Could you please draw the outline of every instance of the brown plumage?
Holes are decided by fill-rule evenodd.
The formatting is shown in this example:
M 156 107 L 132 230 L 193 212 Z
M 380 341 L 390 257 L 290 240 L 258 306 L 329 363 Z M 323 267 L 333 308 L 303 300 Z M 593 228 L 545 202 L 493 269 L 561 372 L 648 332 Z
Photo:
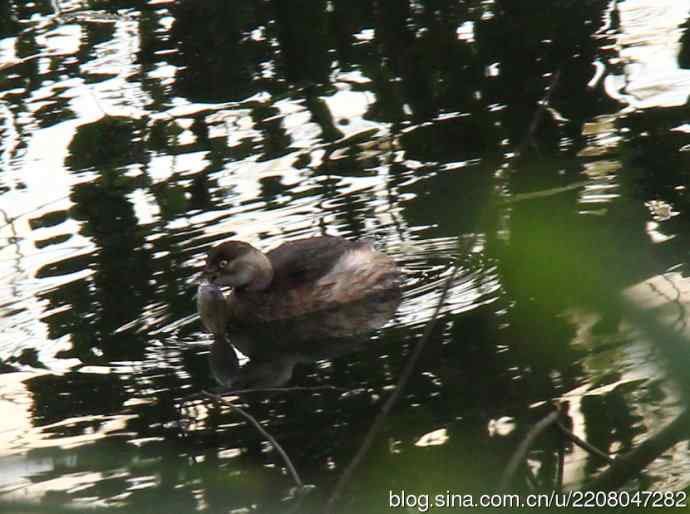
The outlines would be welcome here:
M 351 241 L 331 235 L 288 242 L 265 254 L 246 243 L 239 241 L 230 241 L 220 244 L 209 251 L 204 274 L 210 283 L 217 286 L 229 285 L 234 288 L 227 298 L 229 317 L 236 322 L 266 321 L 296 317 L 336 305 L 351 302 L 398 286 L 399 274 L 393 259 L 375 250 L 369 243 Z

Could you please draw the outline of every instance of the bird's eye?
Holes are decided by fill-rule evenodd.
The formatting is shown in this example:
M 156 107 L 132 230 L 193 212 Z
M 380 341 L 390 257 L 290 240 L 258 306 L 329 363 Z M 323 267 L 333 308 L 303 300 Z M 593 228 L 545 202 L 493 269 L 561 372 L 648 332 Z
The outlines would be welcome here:
M 224 259 L 219 262 L 219 267 L 221 268 L 225 268 L 227 266 L 228 262 L 228 260 Z

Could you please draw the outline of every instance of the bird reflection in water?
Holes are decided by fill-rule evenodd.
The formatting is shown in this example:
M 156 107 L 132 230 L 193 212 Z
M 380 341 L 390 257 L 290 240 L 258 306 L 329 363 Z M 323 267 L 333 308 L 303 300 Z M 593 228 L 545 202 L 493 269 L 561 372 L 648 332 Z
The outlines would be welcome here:
M 198 287 L 197 306 L 204 327 L 215 336 L 210 355 L 210 368 L 215 378 L 224 388 L 241 389 L 260 389 L 281 387 L 288 383 L 297 364 L 304 364 L 326 359 L 331 359 L 357 351 L 366 345 L 372 332 L 384 326 L 394 315 L 401 301 L 400 288 L 394 288 L 348 303 L 295 318 L 279 320 L 246 326 L 235 326 L 228 322 L 227 303 L 219 287 L 205 280 Z M 250 359 L 241 367 L 235 349 Z

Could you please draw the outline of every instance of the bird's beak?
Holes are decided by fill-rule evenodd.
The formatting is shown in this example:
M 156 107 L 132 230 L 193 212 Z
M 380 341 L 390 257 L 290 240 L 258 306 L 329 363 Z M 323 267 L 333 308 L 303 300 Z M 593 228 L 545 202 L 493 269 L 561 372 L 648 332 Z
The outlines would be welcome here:
M 219 273 L 215 266 L 206 266 L 201 273 L 201 280 L 205 280 L 211 283 L 215 283 L 219 276 Z

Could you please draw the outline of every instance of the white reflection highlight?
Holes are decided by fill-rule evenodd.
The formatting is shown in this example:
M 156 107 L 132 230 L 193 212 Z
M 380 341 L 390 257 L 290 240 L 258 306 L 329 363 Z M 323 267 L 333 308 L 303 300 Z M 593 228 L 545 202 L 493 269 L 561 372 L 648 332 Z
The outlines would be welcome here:
M 446 444 L 449 438 L 449 437 L 445 428 L 435 430 L 420 437 L 414 444 L 418 447 L 436 446 Z
M 690 93 L 690 70 L 679 69 L 677 58 L 680 48 L 681 25 L 686 21 L 690 7 L 690 0 L 627 0 L 616 3 L 620 16 L 620 27 L 617 42 L 624 65 L 624 75 L 609 75 L 605 81 L 605 87 L 608 94 L 614 98 L 638 108 L 647 108 L 657 106 L 675 106 L 684 105 Z

